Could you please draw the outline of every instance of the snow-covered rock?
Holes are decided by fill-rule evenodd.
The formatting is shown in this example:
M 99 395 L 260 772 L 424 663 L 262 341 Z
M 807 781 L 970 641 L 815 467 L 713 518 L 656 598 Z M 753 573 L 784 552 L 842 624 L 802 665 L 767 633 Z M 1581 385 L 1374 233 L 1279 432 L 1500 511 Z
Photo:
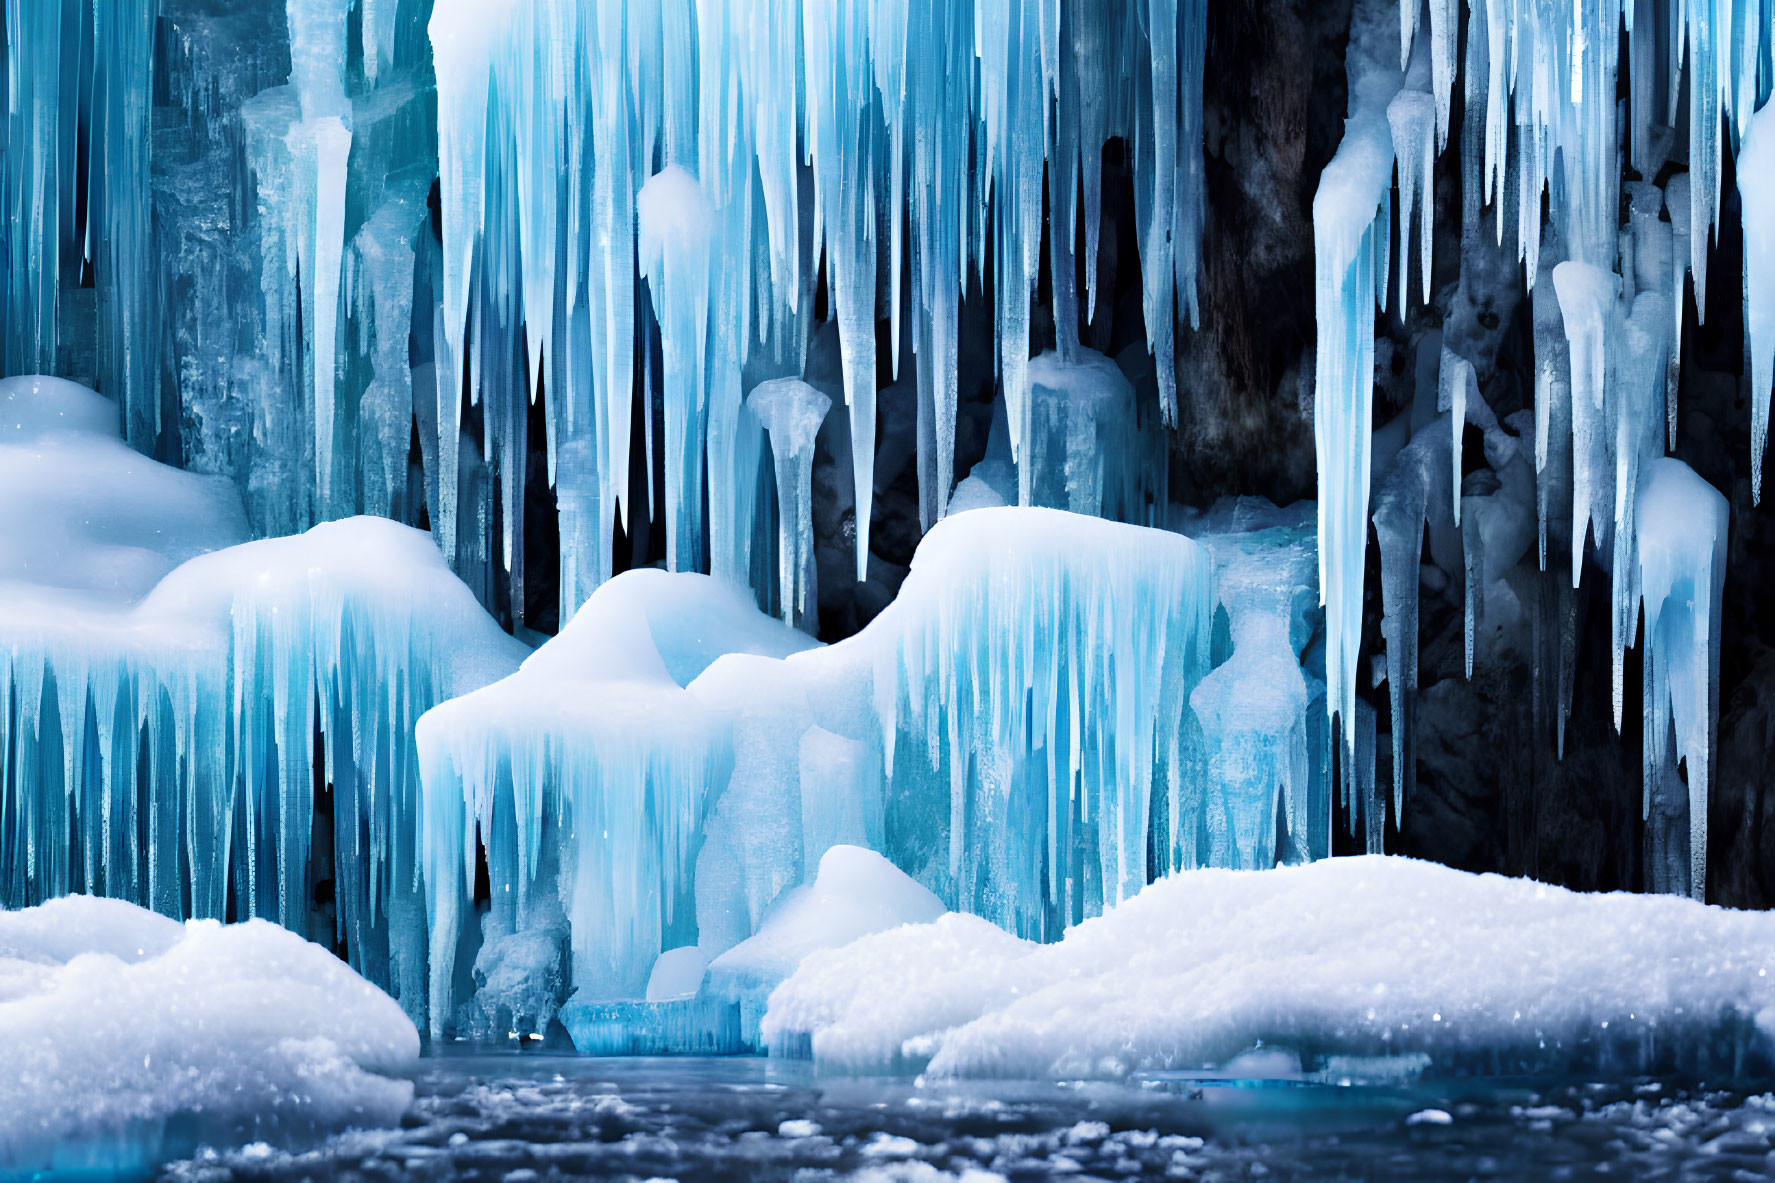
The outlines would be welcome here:
M 1258 872 L 1200 870 L 1173 875 L 1047 946 L 1018 940 L 974 917 L 952 914 L 811 955 L 771 997 L 761 1034 L 775 1051 L 808 1054 L 825 1070 L 858 1072 L 921 1066 L 929 1076 L 1117 1077 L 1150 1070 L 1212 1069 L 1257 1046 L 1322 1057 L 1426 1056 L 1438 1071 L 1745 1069 L 1775 1053 L 1775 915 L 1727 910 L 1672 897 L 1580 894 L 1526 880 L 1471 874 L 1408 859 L 1366 856 Z
M 0 913 L 0 1041 L 6 1065 L 0 1079 L 0 1177 L 54 1168 L 140 1169 L 193 1145 L 299 1141 L 335 1129 L 393 1124 L 410 1103 L 419 1044 L 416 1029 L 395 1001 L 365 981 L 331 953 L 263 920 L 228 926 L 203 920 L 180 923 L 124 902 L 72 895 L 29 909 Z

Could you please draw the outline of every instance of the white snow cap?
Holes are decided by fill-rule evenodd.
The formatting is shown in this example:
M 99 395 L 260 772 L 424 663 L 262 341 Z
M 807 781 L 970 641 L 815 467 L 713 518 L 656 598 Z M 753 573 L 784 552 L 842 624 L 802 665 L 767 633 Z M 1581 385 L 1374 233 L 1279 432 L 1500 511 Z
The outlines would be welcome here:
M 392 1124 L 412 1101 L 413 1085 L 395 1076 L 412 1071 L 419 1053 L 418 1033 L 397 1004 L 324 949 L 262 919 L 225 927 L 213 921 L 177 922 L 121 901 L 73 895 L 22 911 L 0 912 L 0 1044 L 7 1058 L 0 1084 L 0 1174 L 59 1168 L 140 1169 L 167 1153 L 189 1152 L 191 1139 L 218 1143 L 299 1139 L 346 1127 Z
M 1704 1046 L 1729 1026 L 1738 1047 L 1775 1044 L 1775 914 L 1732 911 L 1669 896 L 1580 894 L 1526 880 L 1472 874 L 1409 859 L 1369 855 L 1259 872 L 1200 870 L 1173 875 L 1046 947 L 1019 940 L 974 917 L 952 914 L 813 955 L 772 995 L 761 1033 L 776 1051 L 807 1044 L 824 1070 L 858 1071 L 924 1066 L 928 1075 L 1039 1078 L 1118 1077 L 1149 1070 L 1213 1068 L 1260 1044 L 1326 1055 L 1426 1055 L 1442 1067 L 1553 1068 Z

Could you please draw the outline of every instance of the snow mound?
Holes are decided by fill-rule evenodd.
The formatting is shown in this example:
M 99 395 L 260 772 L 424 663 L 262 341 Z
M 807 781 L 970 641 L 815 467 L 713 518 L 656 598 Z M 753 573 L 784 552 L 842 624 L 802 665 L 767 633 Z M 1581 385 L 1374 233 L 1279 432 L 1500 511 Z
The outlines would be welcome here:
M 785 893 L 765 917 L 757 933 L 715 958 L 709 965 L 708 990 L 713 995 L 740 1002 L 745 1027 L 755 1028 L 769 994 L 815 950 L 843 947 L 865 935 L 902 926 L 930 922 L 948 911 L 940 899 L 875 851 L 849 845 L 835 845 L 823 853 L 814 881 Z
M 225 927 L 214 921 L 177 922 L 121 901 L 74 895 L 23 911 L 0 912 L 0 1046 L 7 1050 L 0 1081 L 0 1176 L 45 1169 L 141 1169 L 199 1143 L 292 1142 L 344 1127 L 394 1124 L 413 1098 L 412 1082 L 395 1077 L 414 1068 L 419 1052 L 418 1033 L 398 1005 L 325 950 L 261 919 Z
M 1198 870 L 1173 875 L 1047 946 L 1020 941 L 972 917 L 949 915 L 813 955 L 772 995 L 761 1034 L 777 1054 L 809 1054 L 825 1071 L 860 1072 L 923 1066 L 927 1075 L 1020 1078 L 1122 1077 L 1136 1072 L 1213 1068 L 1256 1046 L 1295 1050 L 1305 1062 L 1331 1056 L 1426 1056 L 1439 1072 L 1611 1071 L 1746 1071 L 1769 1066 L 1775 1045 L 1775 915 L 1725 910 L 1674 897 L 1581 894 L 1524 880 L 1467 873 L 1408 859 L 1368 856 L 1265 871 Z
M 0 379 L 0 600 L 19 605 L 13 611 L 30 612 L 23 602 L 43 600 L 64 611 L 71 602 L 126 604 L 141 598 L 159 579 L 187 558 L 245 540 L 247 524 L 237 496 L 227 480 L 179 471 L 138 454 L 119 438 L 117 406 L 101 395 L 71 382 L 40 375 Z

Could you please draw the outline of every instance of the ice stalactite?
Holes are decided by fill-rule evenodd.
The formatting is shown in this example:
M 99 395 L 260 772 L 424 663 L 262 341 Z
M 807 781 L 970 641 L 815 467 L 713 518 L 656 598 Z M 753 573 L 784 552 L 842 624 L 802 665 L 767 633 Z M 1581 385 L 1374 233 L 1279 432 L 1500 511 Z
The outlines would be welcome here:
M 1572 449 L 1572 586 L 1577 588 L 1581 579 L 1587 534 L 1598 552 L 1606 551 L 1612 537 L 1613 510 L 1610 503 L 1608 409 L 1604 400 L 1610 369 L 1609 360 L 1616 329 L 1619 277 L 1599 266 L 1568 260 L 1557 265 L 1552 274 L 1568 348 Z
M 1611 411 L 1615 420 L 1612 431 L 1615 474 L 1611 587 L 1613 630 L 1613 712 L 1617 730 L 1621 725 L 1624 702 L 1624 651 L 1633 641 L 1638 622 L 1638 492 L 1643 468 L 1662 456 L 1666 420 L 1664 403 L 1669 315 L 1665 295 L 1654 289 L 1637 294 L 1621 331 L 1624 347 L 1615 368 Z
M 1738 186 L 1741 199 L 1745 244 L 1744 277 L 1748 367 L 1752 421 L 1751 457 L 1753 503 L 1760 503 L 1763 461 L 1767 443 L 1771 389 L 1775 381 L 1775 100 L 1765 104 L 1750 121 L 1738 157 Z M 1775 39 L 1775 28 L 1768 32 Z
M 1438 376 L 1437 411 L 1450 414 L 1451 476 L 1451 512 L 1454 525 L 1461 526 L 1461 493 L 1464 433 L 1468 422 L 1467 409 L 1470 396 L 1477 398 L 1477 383 L 1471 362 L 1444 347 L 1441 354 Z
M 713 211 L 695 177 L 675 164 L 649 179 L 636 196 L 639 231 L 637 254 L 640 276 L 649 284 L 660 329 L 664 367 L 661 385 L 664 409 L 665 439 L 667 567 L 672 570 L 697 570 L 702 564 L 703 457 L 706 450 L 708 395 L 709 320 L 714 283 Z
M 332 502 L 339 314 L 346 213 L 347 168 L 352 142 L 352 113 L 345 89 L 347 14 L 345 0 L 286 0 L 291 58 L 291 85 L 296 89 L 300 118 L 288 131 L 289 149 L 301 164 L 295 196 L 281 195 L 297 208 L 299 249 L 295 259 L 303 293 L 304 335 L 311 347 L 311 415 L 314 428 L 315 498 L 324 517 Z
M 1431 97 L 1418 89 L 1402 89 L 1388 102 L 1387 113 L 1399 176 L 1399 246 L 1396 263 L 1399 279 L 1399 308 L 1407 307 L 1410 289 L 1411 263 L 1408 236 L 1415 213 L 1419 235 L 1419 259 L 1424 301 L 1429 300 L 1431 277 L 1431 250 L 1434 216 L 1433 170 L 1435 150 L 1436 112 Z
M 1415 782 L 1415 757 L 1412 745 L 1418 681 L 1418 609 L 1422 552 L 1426 523 L 1432 516 L 1439 527 L 1444 520 L 1440 507 L 1453 501 L 1444 489 L 1450 470 L 1445 450 L 1451 435 L 1450 420 L 1439 418 L 1420 430 L 1395 458 L 1377 486 L 1373 519 L 1381 559 L 1382 635 L 1385 642 L 1392 739 L 1394 814 L 1399 816 Z
M 1177 418 L 1177 394 L 1174 363 L 1174 326 L 1181 317 L 1172 311 L 1186 312 L 1192 328 L 1200 324 L 1196 277 L 1200 256 L 1200 236 L 1205 174 L 1202 152 L 1201 95 L 1206 43 L 1205 33 L 1207 0 L 1147 0 L 1145 15 L 1153 56 L 1152 111 L 1153 166 L 1150 197 L 1142 221 L 1143 309 L 1156 362 L 1165 422 L 1173 425 Z M 1107 15 L 1098 17 L 1107 32 L 1113 18 Z M 1094 250 L 1086 262 L 1094 269 Z M 1081 147 L 1096 156 L 1091 143 Z
M 433 393 L 416 382 L 408 359 L 416 300 L 415 267 L 426 216 L 425 193 L 418 180 L 409 179 L 390 187 L 374 214 L 363 223 L 347 250 L 343 292 L 348 324 L 347 364 L 343 375 L 347 397 L 342 419 L 355 429 L 354 466 L 356 499 L 368 511 L 387 516 L 400 515 L 409 475 L 405 448 L 413 431 L 416 391 L 425 398 Z
M 759 384 L 747 398 L 747 407 L 769 437 L 775 467 L 779 529 L 778 552 L 780 613 L 786 622 L 798 623 L 807 612 L 807 593 L 813 555 L 812 496 L 811 479 L 816 435 L 830 408 L 830 399 L 801 380 L 785 378 Z
M 1374 315 L 1385 302 L 1394 150 L 1386 107 L 1402 86 L 1402 73 L 1389 66 L 1383 5 L 1377 0 L 1364 0 L 1356 8 L 1346 66 L 1350 77 L 1349 114 L 1342 143 L 1323 173 L 1313 203 L 1317 340 L 1314 427 L 1319 478 L 1320 596 L 1327 613 L 1327 705 L 1330 716 L 1341 720 L 1345 757 L 1354 751 L 1357 661 L 1361 638 L 1362 592 L 1367 539 L 1373 390 Z
M 1686 873 L 1654 886 L 1704 899 L 1707 868 L 1708 799 L 1717 716 L 1721 613 L 1727 540 L 1728 508 L 1726 498 L 1676 458 L 1658 457 L 1642 468 L 1636 497 L 1638 590 L 1645 617 L 1644 759 L 1649 813 L 1654 784 L 1668 787 L 1675 779 L 1662 777 L 1659 771 L 1681 759 L 1686 765 L 1689 858 Z

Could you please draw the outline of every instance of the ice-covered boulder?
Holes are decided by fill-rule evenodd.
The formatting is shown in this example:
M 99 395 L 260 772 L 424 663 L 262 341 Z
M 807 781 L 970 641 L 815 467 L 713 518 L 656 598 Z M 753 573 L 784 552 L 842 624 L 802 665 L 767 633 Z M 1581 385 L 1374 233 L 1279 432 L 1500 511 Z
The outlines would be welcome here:
M 1576 893 L 1526 880 L 1472 874 L 1408 859 L 1366 856 L 1256 872 L 1200 870 L 1170 876 L 1048 946 L 1019 941 L 973 917 L 953 916 L 860 939 L 841 949 L 813 954 L 773 995 L 761 1031 L 773 1049 L 810 1055 L 824 1069 L 853 1072 L 920 1066 L 928 1075 L 1039 1078 L 1120 1077 L 1143 1071 L 1215 1069 L 1255 1046 L 1295 1051 L 1305 1062 L 1337 1057 L 1418 1057 L 1440 1072 L 1585 1071 L 1756 1073 L 1775 1070 L 1775 917 L 1660 896 Z
M 21 911 L 0 911 L 0 1041 L 7 1064 L 0 1078 L 0 1178 L 50 1169 L 138 1173 L 170 1154 L 187 1153 L 197 1144 L 292 1143 L 342 1128 L 392 1125 L 411 1102 L 420 1040 L 399 1005 L 327 951 L 261 919 L 227 927 L 209 919 L 180 923 L 120 901 L 74 895 Z

